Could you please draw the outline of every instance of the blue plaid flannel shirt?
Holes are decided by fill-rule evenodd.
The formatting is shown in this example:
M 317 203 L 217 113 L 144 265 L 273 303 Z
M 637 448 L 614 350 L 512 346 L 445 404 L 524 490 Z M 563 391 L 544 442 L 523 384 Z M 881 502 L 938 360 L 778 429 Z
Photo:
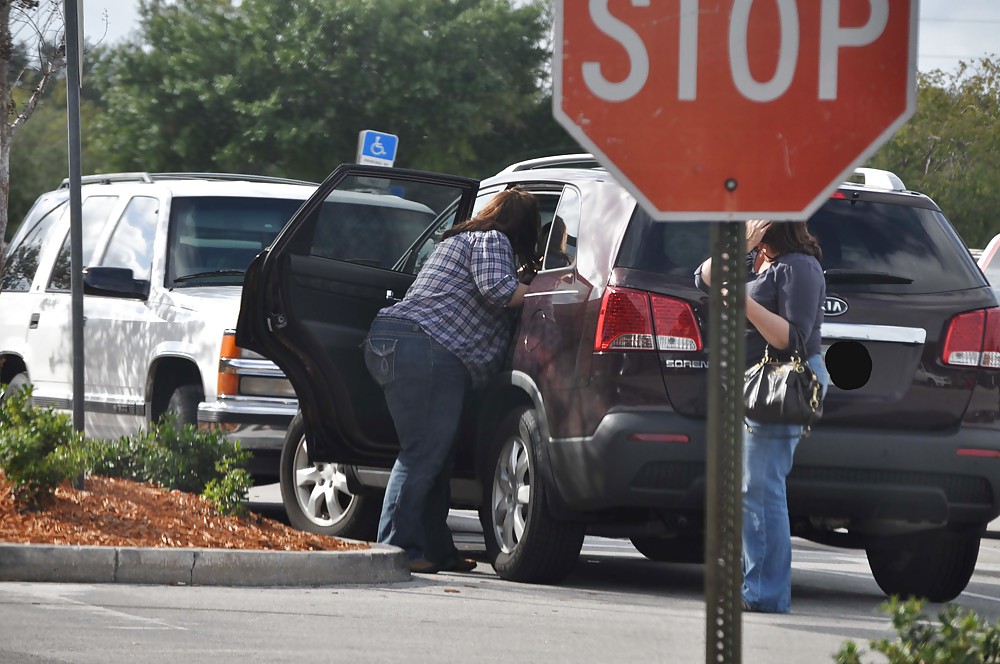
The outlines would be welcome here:
M 469 370 L 474 386 L 481 386 L 503 363 L 513 330 L 512 312 L 505 308 L 518 286 L 513 250 L 507 236 L 496 230 L 459 233 L 437 245 L 401 302 L 381 310 L 378 315 L 405 319 L 418 323 L 430 337 L 454 353 Z

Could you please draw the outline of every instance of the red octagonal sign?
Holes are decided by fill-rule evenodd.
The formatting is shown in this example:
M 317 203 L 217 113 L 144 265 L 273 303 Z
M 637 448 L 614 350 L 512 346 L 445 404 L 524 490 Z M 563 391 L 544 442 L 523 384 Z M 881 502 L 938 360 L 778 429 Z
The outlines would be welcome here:
M 855 167 L 864 161 L 912 115 L 915 107 L 915 71 L 918 0 L 557 0 L 554 113 L 557 120 L 631 191 L 652 216 L 662 219 L 738 220 L 751 218 L 806 219 Z

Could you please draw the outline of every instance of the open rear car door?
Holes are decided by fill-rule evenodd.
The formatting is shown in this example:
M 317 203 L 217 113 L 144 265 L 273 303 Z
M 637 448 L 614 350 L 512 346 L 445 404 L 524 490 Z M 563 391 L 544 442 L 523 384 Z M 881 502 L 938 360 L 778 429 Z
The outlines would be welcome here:
M 342 164 L 317 189 L 313 196 L 299 209 L 270 246 L 255 259 L 246 273 L 236 337 L 238 346 L 266 355 L 284 371 L 296 393 L 305 423 L 310 460 L 387 467 L 398 453 L 398 440 L 380 388 L 367 373 L 361 345 L 377 312 L 402 298 L 416 276 L 405 268 L 415 262 L 402 260 L 427 230 L 469 218 L 478 186 L 478 180 L 409 170 Z

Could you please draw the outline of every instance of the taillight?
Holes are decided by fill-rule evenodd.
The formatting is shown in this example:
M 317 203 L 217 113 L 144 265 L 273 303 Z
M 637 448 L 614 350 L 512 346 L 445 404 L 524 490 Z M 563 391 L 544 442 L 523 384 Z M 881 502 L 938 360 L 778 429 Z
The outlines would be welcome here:
M 648 294 L 643 292 L 620 288 L 609 287 L 604 296 L 600 310 L 595 339 L 595 351 L 622 350 L 654 350 L 652 322 Z
M 942 350 L 942 362 L 947 365 L 976 367 L 980 366 L 991 369 L 1000 369 L 1000 308 L 991 308 L 961 314 L 953 318 L 947 329 Z
M 239 377 L 231 362 L 240 358 L 243 350 L 235 344 L 235 331 L 226 331 L 223 335 L 220 353 L 219 370 L 217 382 L 217 392 L 219 396 L 230 395 L 235 395 L 239 393 Z
M 981 366 L 992 369 L 1000 369 L 1000 308 L 992 308 L 987 310 L 983 347 L 983 353 L 981 361 Z
M 594 349 L 598 352 L 621 350 L 697 351 L 702 348 L 700 333 L 691 307 L 685 302 L 673 298 L 625 288 L 609 287 L 604 296 L 599 314 Z
M 653 313 L 653 321 L 658 349 L 668 351 L 696 351 L 702 348 L 700 333 L 692 308 L 685 302 L 671 298 L 653 294 L 651 298 Z

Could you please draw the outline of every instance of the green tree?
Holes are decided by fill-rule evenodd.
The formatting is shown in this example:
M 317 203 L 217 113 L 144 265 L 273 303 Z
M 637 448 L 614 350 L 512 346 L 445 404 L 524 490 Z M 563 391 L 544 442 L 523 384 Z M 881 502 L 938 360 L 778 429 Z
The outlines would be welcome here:
M 896 172 L 910 189 L 921 191 L 932 197 L 947 215 L 965 241 L 972 247 L 981 247 L 1000 230 L 995 211 L 1000 208 L 1000 189 L 997 185 L 997 175 L 1000 171 L 1000 58 L 982 58 L 972 64 L 962 63 L 954 73 L 948 74 L 939 70 L 918 74 L 917 107 L 915 114 L 871 160 L 871 165 Z
M 11 148 L 10 169 L 9 219 L 7 237 L 11 237 L 37 197 L 42 193 L 56 188 L 68 175 L 68 141 L 66 89 L 65 85 L 53 85 L 44 98 L 44 103 L 38 106 L 32 117 L 32 121 L 24 125 L 14 137 Z M 100 158 L 90 143 L 94 123 L 101 111 L 98 104 L 84 96 L 81 100 L 82 165 L 86 169 L 99 168 Z
M 113 50 L 94 72 L 108 108 L 96 127 L 111 168 L 123 170 L 222 170 L 321 179 L 338 163 L 354 161 L 359 130 L 376 129 L 399 135 L 398 166 L 483 175 L 512 155 L 530 154 L 538 143 L 578 149 L 552 119 L 548 89 L 550 9 L 544 0 L 514 3 L 508 0 L 341 0 L 337 2 L 245 0 L 237 6 L 226 0 L 140 0 L 140 28 L 134 40 Z

